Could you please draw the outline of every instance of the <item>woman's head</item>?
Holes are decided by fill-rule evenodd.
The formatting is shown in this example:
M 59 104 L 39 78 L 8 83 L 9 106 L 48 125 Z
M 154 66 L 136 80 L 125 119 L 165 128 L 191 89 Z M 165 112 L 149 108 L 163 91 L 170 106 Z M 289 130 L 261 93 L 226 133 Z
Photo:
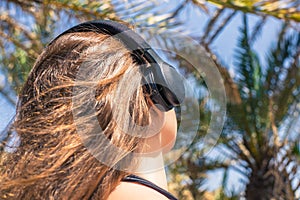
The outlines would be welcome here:
M 136 59 L 128 49 L 119 41 L 108 35 L 92 31 L 69 33 L 61 36 L 45 49 L 36 62 L 20 95 L 16 118 L 12 130 L 19 135 L 21 143 L 16 153 L 7 155 L 7 159 L 0 163 L 12 168 L 0 171 L 4 178 L 0 186 L 2 190 L 1 195 L 13 194 L 12 199 L 35 198 L 46 196 L 50 198 L 83 199 L 93 198 L 100 199 L 105 199 L 127 173 L 121 170 L 116 170 L 114 166 L 119 166 L 131 168 L 137 165 L 131 152 L 139 153 L 144 151 L 147 141 L 135 130 L 148 130 L 153 121 L 158 122 L 154 116 L 160 112 L 151 107 L 152 103 L 150 97 L 145 94 L 144 89 L 141 85 L 142 77 L 140 67 Z M 109 151 L 110 145 L 120 148 L 120 152 Z M 101 163 L 96 155 L 108 162 L 108 165 Z

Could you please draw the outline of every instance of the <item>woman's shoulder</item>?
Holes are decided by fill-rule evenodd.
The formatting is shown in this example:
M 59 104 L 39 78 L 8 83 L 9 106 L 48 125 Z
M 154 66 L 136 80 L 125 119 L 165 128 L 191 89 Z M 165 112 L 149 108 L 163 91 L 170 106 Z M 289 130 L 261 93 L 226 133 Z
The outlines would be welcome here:
M 143 185 L 133 183 L 125 182 L 121 182 L 116 188 L 110 195 L 108 199 L 109 200 L 118 200 L 122 199 L 139 200 L 168 200 L 168 198 L 167 198 L 158 192 L 150 188 Z

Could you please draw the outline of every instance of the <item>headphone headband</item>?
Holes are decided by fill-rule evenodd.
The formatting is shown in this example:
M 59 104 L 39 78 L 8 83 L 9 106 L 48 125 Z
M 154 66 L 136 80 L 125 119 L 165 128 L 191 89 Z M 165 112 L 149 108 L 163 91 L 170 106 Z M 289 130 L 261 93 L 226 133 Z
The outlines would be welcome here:
M 121 40 L 122 43 L 131 51 L 133 55 L 138 56 L 139 60 L 144 64 L 148 62 L 151 66 L 144 71 L 142 70 L 143 75 L 144 73 L 143 81 L 147 92 L 154 103 L 161 105 L 164 111 L 167 111 L 178 105 L 183 101 L 185 93 L 181 78 L 174 68 L 162 60 L 157 54 L 143 38 L 125 25 L 114 21 L 104 20 L 95 20 L 82 23 L 67 30 L 59 35 L 53 40 L 48 44 L 50 45 L 56 40 L 63 35 L 68 33 L 85 32 L 94 32 L 106 34 L 113 36 Z
M 50 44 L 61 36 L 67 34 L 67 33 L 84 32 L 96 32 L 103 33 L 108 35 L 115 36 L 121 40 L 121 41 L 125 41 L 127 42 L 123 42 L 126 47 L 132 50 L 143 49 L 149 49 L 151 48 L 147 42 L 140 36 L 128 27 L 127 26 L 114 21 L 104 20 L 93 20 L 95 21 L 90 21 L 79 24 L 65 31 L 59 35 L 52 41 L 51 40 Z

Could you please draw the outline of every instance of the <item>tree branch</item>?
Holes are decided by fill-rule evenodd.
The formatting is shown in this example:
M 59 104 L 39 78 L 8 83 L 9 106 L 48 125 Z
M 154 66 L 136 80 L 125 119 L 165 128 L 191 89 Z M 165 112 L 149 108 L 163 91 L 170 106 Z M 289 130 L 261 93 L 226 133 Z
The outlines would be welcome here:
M 39 54 L 32 49 L 31 48 L 27 48 L 26 46 L 16 39 L 12 37 L 11 37 L 5 33 L 1 30 L 0 31 L 0 37 L 2 37 L 13 43 L 13 44 L 22 49 L 30 55 L 34 57 L 35 58 L 37 58 Z
M 224 7 L 236 10 L 239 10 L 245 13 L 251 13 L 262 16 L 271 16 L 275 17 L 279 19 L 283 19 L 287 21 L 291 21 L 300 22 L 300 18 L 299 11 L 297 13 L 297 9 L 292 5 L 288 8 L 281 8 L 277 7 L 273 9 L 267 9 L 268 3 L 270 4 L 270 2 L 266 2 L 265 4 L 261 5 L 255 5 L 255 1 L 252 2 L 252 5 L 248 5 L 247 3 L 243 3 L 242 1 L 227 0 L 207 0 L 207 2 L 211 3 L 219 7 L 224 8 Z M 292 1 L 288 1 L 290 2 L 286 2 L 286 6 L 294 2 Z M 249 1 L 244 1 L 247 2 L 251 2 Z
M 210 40 L 206 43 L 211 44 L 212 44 L 214 40 L 222 31 L 230 21 L 236 14 L 237 12 L 235 11 L 233 12 L 226 17 L 221 24 L 215 32 L 210 38 Z
M 25 35 L 30 41 L 32 43 L 39 49 L 42 49 L 42 46 L 40 42 L 38 42 L 38 39 L 36 35 L 32 32 L 28 30 L 24 27 L 19 24 L 21 23 L 17 23 L 11 15 L 10 17 L 8 13 L 2 13 L 1 17 L 0 15 L 0 20 L 6 22 L 10 27 L 10 29 L 19 31 Z

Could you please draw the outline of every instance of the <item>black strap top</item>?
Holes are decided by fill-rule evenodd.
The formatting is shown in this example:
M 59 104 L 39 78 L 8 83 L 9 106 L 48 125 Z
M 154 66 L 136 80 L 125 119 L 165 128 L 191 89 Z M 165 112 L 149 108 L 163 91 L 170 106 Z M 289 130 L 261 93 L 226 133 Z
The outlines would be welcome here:
M 122 179 L 122 181 L 127 182 L 137 183 L 153 189 L 160 193 L 166 197 L 170 200 L 179 200 L 176 198 L 171 194 L 167 191 L 163 189 L 151 182 L 138 176 L 134 175 L 130 175 Z

